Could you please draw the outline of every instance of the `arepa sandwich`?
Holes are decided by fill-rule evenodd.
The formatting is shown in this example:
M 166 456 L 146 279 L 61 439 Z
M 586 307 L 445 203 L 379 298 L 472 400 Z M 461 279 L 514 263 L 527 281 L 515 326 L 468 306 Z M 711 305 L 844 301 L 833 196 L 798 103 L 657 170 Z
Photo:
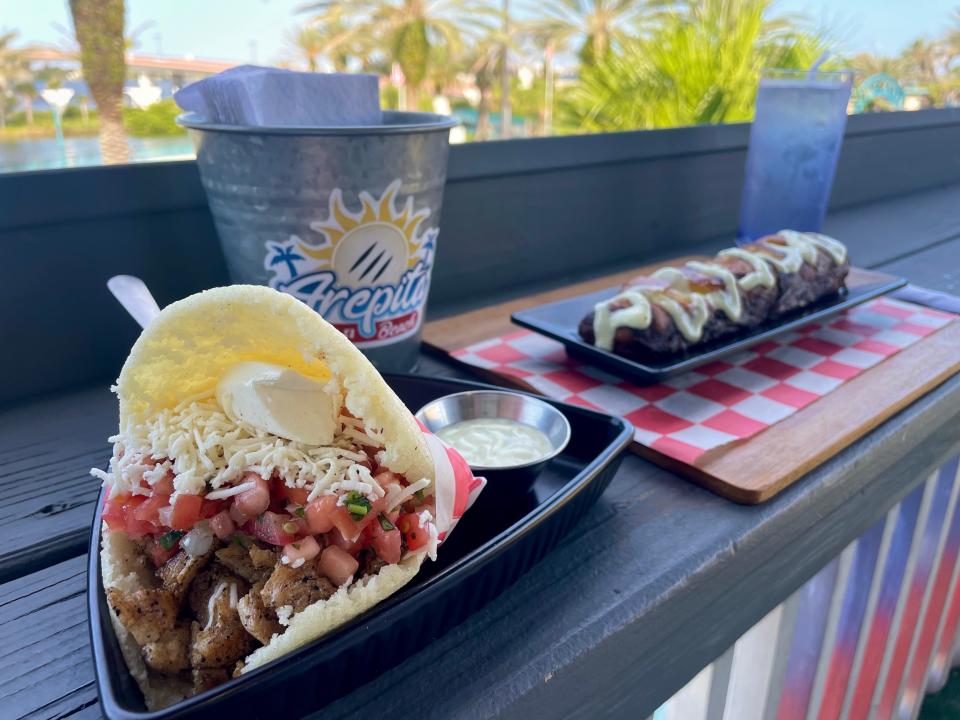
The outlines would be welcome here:
M 127 664 L 151 710 L 165 707 L 273 660 L 356 617 L 408 583 L 482 487 L 462 461 L 451 463 L 448 450 L 424 431 L 367 359 L 338 331 L 293 297 L 260 286 L 234 286 L 206 291 L 168 306 L 141 334 L 122 369 L 115 390 L 119 400 L 119 425 L 108 470 L 91 470 L 104 484 L 101 568 L 111 618 Z

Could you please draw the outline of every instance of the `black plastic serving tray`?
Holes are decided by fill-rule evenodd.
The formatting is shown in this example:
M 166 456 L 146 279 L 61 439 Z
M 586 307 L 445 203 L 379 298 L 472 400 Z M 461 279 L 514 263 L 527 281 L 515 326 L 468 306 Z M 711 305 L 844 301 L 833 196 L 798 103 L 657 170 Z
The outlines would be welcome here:
M 596 501 L 609 484 L 632 437 L 632 429 L 627 421 L 578 407 L 546 400 L 563 411 L 572 426 L 571 441 L 563 453 L 549 463 L 528 494 L 519 497 L 503 485 L 510 477 L 492 480 L 440 549 L 437 562 L 427 562 L 410 585 L 341 628 L 264 667 L 161 711 L 147 713 L 140 693 L 125 664 L 110 621 L 101 578 L 99 555 L 102 496 L 98 504 L 90 542 L 87 595 L 91 636 L 98 690 L 104 715 L 111 720 L 153 720 L 196 717 L 295 718 L 313 712 L 387 670 L 454 627 L 499 594 L 551 550 Z M 386 380 L 413 412 L 440 395 L 490 387 L 478 383 L 404 375 L 387 375 Z
M 660 381 L 737 352 L 786 332 L 835 315 L 849 308 L 890 292 L 907 284 L 906 278 L 887 276 L 881 280 L 843 290 L 794 313 L 791 313 L 746 331 L 732 334 L 682 353 L 651 357 L 643 361 L 631 360 L 585 342 L 577 333 L 579 321 L 599 303 L 612 297 L 621 290 L 618 286 L 526 309 L 513 314 L 510 319 L 516 324 L 561 342 L 570 356 L 583 360 L 622 377 L 644 384 Z

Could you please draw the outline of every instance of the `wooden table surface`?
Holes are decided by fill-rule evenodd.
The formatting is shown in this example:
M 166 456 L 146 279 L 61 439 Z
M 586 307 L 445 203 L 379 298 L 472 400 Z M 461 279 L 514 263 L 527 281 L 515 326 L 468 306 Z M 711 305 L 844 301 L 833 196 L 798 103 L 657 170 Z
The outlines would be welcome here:
M 960 378 L 955 378 L 900 413 L 766 505 L 752 508 L 729 503 L 633 456 L 628 456 L 606 494 L 560 546 L 492 604 L 398 667 L 323 710 L 322 718 L 386 715 L 415 708 L 421 718 L 645 716 L 904 495 L 917 482 L 960 444 Z M 6 651 L 0 665 L 2 717 L 100 717 L 88 644 L 85 604 L 85 549 L 98 488 L 87 469 L 104 462 L 116 423 L 115 401 L 104 385 L 43 398 L 0 410 L 0 638 Z M 826 230 L 847 241 L 858 264 L 906 275 L 919 285 L 960 293 L 960 222 L 956 216 L 960 185 L 844 211 L 828 219 Z M 425 356 L 421 373 L 456 376 L 462 372 Z

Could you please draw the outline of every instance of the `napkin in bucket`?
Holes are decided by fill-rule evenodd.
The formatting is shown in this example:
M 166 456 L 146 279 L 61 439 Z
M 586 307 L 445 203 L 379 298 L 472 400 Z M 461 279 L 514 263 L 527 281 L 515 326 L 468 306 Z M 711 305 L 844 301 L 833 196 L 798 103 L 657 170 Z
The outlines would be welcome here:
M 245 65 L 233 68 L 188 85 L 175 93 L 174 99 L 181 108 L 212 124 L 272 127 L 332 127 L 378 125 L 383 121 L 379 100 L 379 80 L 375 74 L 362 74 L 297 72 L 283 69 Z

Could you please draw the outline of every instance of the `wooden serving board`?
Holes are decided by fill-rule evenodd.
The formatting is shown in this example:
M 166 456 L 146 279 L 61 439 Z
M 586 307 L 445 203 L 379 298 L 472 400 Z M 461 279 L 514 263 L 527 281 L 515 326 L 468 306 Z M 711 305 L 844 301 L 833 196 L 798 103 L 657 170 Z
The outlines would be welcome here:
M 849 380 L 825 396 L 752 437 L 708 451 L 691 464 L 683 463 L 634 441 L 632 448 L 636 453 L 733 501 L 750 505 L 766 501 L 960 370 L 960 322 L 952 322 Z M 649 265 L 432 322 L 424 326 L 424 340 L 429 347 L 447 355 L 468 345 L 515 331 L 509 315 L 523 309 L 619 285 L 638 274 L 648 274 L 661 265 Z M 852 287 L 888 279 L 888 275 L 853 268 L 846 283 Z M 521 380 L 467 366 L 495 383 L 535 392 Z M 663 264 L 675 265 L 695 258 L 679 258 Z

